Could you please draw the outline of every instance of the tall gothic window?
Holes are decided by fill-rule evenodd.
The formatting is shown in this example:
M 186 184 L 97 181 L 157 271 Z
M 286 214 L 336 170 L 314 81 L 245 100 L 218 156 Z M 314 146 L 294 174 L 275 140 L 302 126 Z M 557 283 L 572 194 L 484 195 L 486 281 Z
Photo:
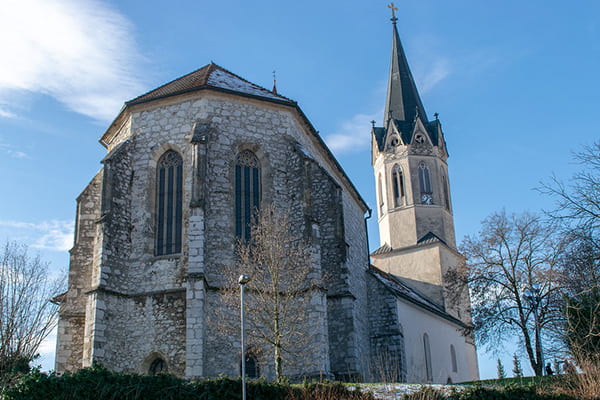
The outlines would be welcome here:
M 431 358 L 431 353 L 430 346 L 429 337 L 427 333 L 424 333 L 423 337 L 424 351 L 425 359 L 426 375 L 428 383 L 433 381 L 432 365 Z
M 384 213 L 384 207 L 385 205 L 383 193 L 383 185 L 382 178 L 381 174 L 379 174 L 378 181 L 378 187 L 379 207 L 380 215 L 381 217 Z
M 453 345 L 451 343 L 450 348 L 451 358 L 452 372 L 457 372 L 458 370 L 456 355 L 455 349 Z
M 419 180 L 421 192 L 421 204 L 428 205 L 433 205 L 433 200 L 431 184 L 429 168 L 423 163 L 420 163 L 418 170 L 419 172 Z
M 250 239 L 250 230 L 252 219 L 255 213 L 260 207 L 260 195 L 261 191 L 260 174 L 260 165 L 256 156 L 250 150 L 244 150 L 237 155 L 235 162 L 235 231 L 236 237 L 246 240 Z
M 442 175 L 442 187 L 444 198 L 444 204 L 447 210 L 450 210 L 449 190 L 447 180 L 445 175 Z
M 157 189 L 156 212 L 156 238 L 155 249 L 156 255 L 164 255 L 180 253 L 182 242 L 182 203 L 183 161 L 181 156 L 176 151 L 168 150 L 159 160 L 157 166 Z
M 392 170 L 392 179 L 394 199 L 394 206 L 397 207 L 404 205 L 405 195 L 404 180 L 403 173 L 399 165 L 395 164 Z

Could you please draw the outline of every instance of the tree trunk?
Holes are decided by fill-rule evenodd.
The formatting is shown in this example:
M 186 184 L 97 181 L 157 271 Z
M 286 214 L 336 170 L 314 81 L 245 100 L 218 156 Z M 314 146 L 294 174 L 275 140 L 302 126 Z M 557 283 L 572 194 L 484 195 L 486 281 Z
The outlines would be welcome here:
M 279 323 L 279 315 L 277 311 L 274 322 L 274 333 L 275 339 L 274 344 L 275 360 L 275 366 L 276 378 L 277 382 L 281 382 L 283 377 L 282 366 L 282 354 L 281 335 Z M 276 309 L 278 312 L 278 307 Z
M 281 345 L 278 340 L 275 346 L 275 364 L 276 378 L 277 382 L 281 382 L 283 377 L 282 367 L 281 346 Z

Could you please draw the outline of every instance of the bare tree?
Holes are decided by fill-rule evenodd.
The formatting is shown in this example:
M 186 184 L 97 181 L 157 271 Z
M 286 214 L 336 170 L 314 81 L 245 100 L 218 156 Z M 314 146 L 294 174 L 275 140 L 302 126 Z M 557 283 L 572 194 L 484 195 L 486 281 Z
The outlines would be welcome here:
M 31 360 L 35 357 L 40 345 L 56 325 L 57 321 L 57 306 L 49 301 L 58 294 L 63 282 L 59 279 L 49 278 L 48 263 L 42 261 L 39 256 L 32 258 L 28 255 L 27 246 L 18 244 L 14 242 L 7 242 L 0 253 L 0 371 L 6 371 Z
M 250 348 L 258 349 L 271 348 L 273 352 L 273 358 L 277 380 L 283 379 L 283 363 L 287 356 L 294 356 L 301 351 L 307 351 L 304 347 L 310 340 L 311 334 L 307 328 L 309 316 L 307 311 L 313 294 L 322 281 L 321 272 L 314 262 L 310 244 L 292 233 L 288 214 L 277 210 L 271 205 L 261 210 L 251 227 L 251 240 L 247 242 L 239 241 L 236 247 L 237 262 L 226 274 L 228 278 L 227 288 L 221 290 L 223 302 L 230 309 L 237 309 L 239 305 L 239 291 L 236 278 L 241 274 L 247 274 L 252 278 L 246 285 L 246 317 Z
M 597 368 L 600 364 L 594 354 L 598 347 L 598 338 L 600 334 L 600 295 L 600 224 L 600 140 L 574 153 L 574 159 L 581 168 L 566 184 L 554 175 L 537 190 L 556 199 L 556 208 L 546 213 L 552 220 L 561 224 L 564 237 L 568 239 L 568 247 L 561 260 L 562 280 L 567 301 L 566 312 L 566 320 L 563 339 L 580 365 L 584 362 L 591 362 Z
M 552 333 L 563 322 L 561 289 L 557 265 L 564 246 L 555 226 L 543 223 L 539 217 L 528 213 L 508 216 L 503 211 L 491 215 L 482 222 L 482 229 L 477 237 L 467 236 L 462 243 L 461 250 L 467 259 L 467 267 L 464 273 L 454 272 L 454 276 L 448 276 L 448 281 L 460 287 L 467 283 L 471 291 L 473 320 L 477 339 L 482 344 L 487 344 L 490 349 L 499 348 L 504 341 L 516 336 L 525 348 L 532 368 L 538 376 L 543 374 L 543 350 L 549 350 L 554 341 Z
M 584 232 L 597 234 L 600 227 L 600 140 L 588 146 L 584 146 L 580 151 L 574 153 L 574 160 L 582 166 L 581 170 L 573 175 L 567 184 L 553 175 L 548 182 L 543 182 L 538 190 L 542 193 L 554 197 L 557 202 L 556 208 L 548 213 L 553 219 L 560 220 L 570 227 L 577 226 Z

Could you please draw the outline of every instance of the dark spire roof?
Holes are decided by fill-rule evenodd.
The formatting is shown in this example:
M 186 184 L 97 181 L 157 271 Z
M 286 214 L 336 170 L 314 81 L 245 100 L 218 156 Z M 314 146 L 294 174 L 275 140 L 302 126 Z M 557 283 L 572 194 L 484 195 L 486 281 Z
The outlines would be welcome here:
M 422 121 L 426 124 L 428 120 L 411 72 L 408 63 L 407 59 L 398 34 L 396 23 L 397 18 L 392 17 L 393 31 L 392 54 L 384 119 L 386 128 L 390 118 L 401 121 L 412 123 L 418 113 Z

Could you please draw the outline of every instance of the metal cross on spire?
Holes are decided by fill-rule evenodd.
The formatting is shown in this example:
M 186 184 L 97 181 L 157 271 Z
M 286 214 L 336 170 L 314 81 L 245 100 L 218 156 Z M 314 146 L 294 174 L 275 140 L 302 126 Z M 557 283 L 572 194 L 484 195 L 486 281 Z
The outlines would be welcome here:
M 391 9 L 392 13 L 392 16 L 391 21 L 395 24 L 397 20 L 397 19 L 395 15 L 395 11 L 399 9 L 393 5 L 395 4 L 392 1 L 387 7 Z
M 276 82 L 276 72 L 275 70 L 271 73 L 273 73 L 273 86 L 272 93 L 277 94 L 279 93 L 277 93 Z

